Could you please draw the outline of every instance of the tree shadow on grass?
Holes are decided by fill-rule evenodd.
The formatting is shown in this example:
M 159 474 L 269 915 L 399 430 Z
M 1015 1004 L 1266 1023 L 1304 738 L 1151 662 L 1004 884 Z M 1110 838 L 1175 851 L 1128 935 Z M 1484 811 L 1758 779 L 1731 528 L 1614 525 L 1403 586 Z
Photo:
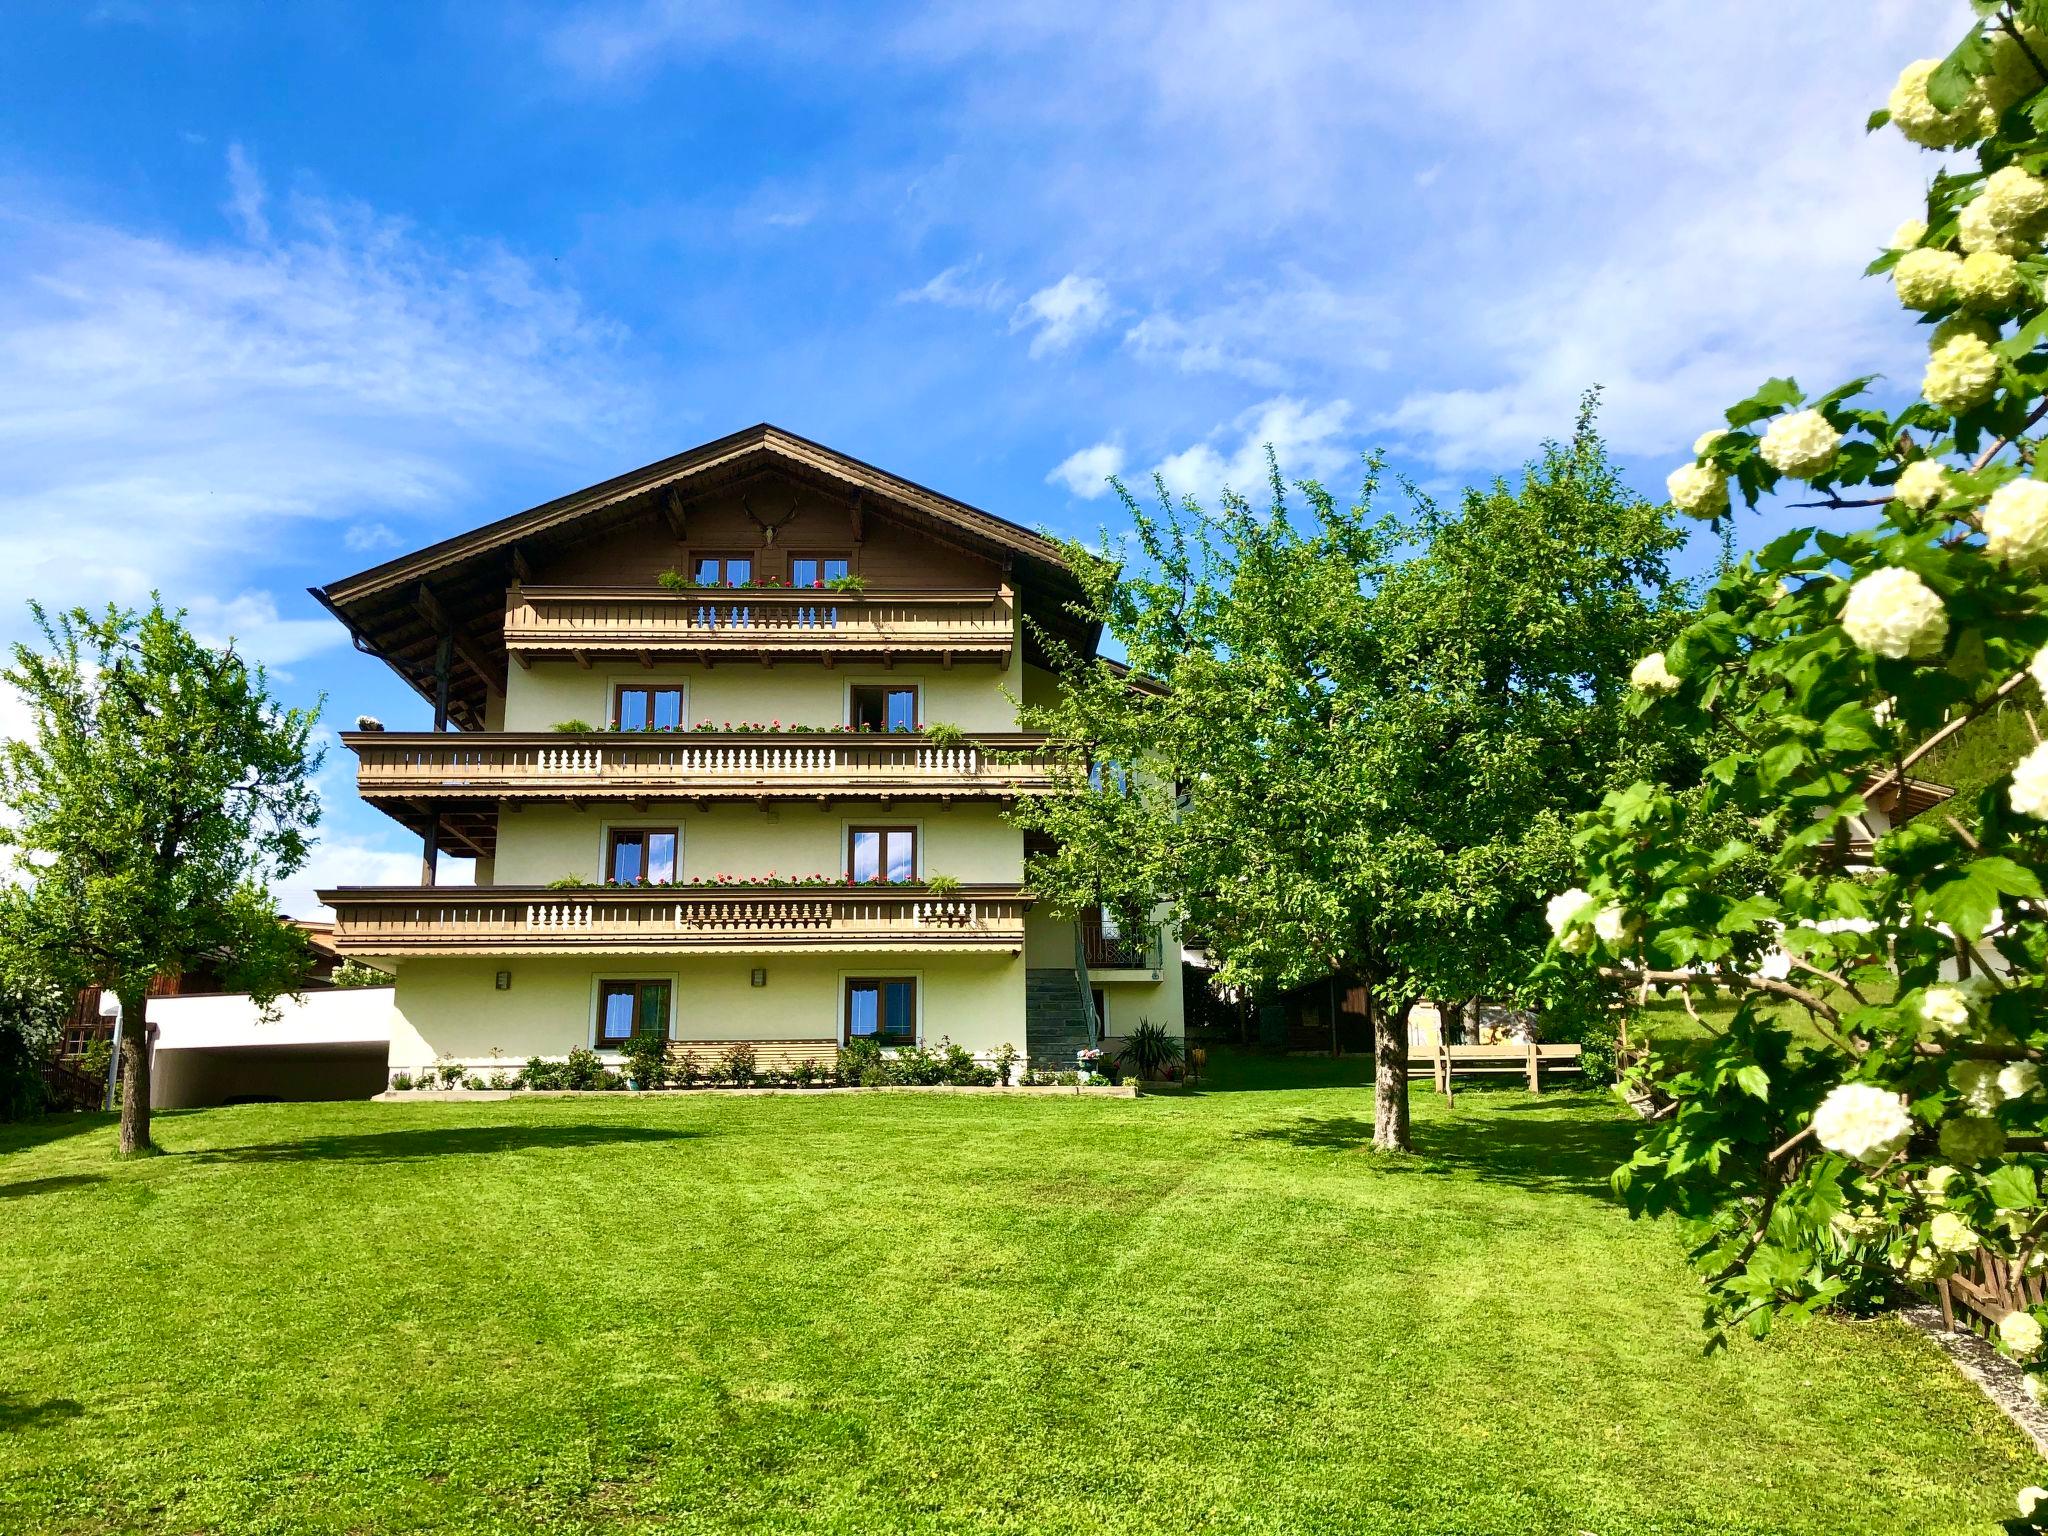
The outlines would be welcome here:
M 93 1173 L 82 1173 L 50 1176 L 0 1184 L 0 1200 L 14 1199 L 105 1182 L 104 1175 Z
M 529 1150 L 566 1150 L 633 1143 L 675 1142 L 704 1136 L 702 1130 L 631 1125 L 576 1124 L 568 1125 L 513 1125 L 416 1128 L 374 1133 L 315 1135 L 285 1141 L 193 1150 L 178 1155 L 197 1163 L 267 1163 L 312 1161 L 395 1163 L 432 1160 L 451 1156 L 482 1155 Z
M 0 1157 L 99 1130 L 110 1130 L 118 1124 L 118 1116 L 112 1112 L 91 1111 L 50 1113 L 33 1119 L 0 1126 Z
M 1609 1198 L 1611 1170 L 1628 1159 L 1633 1146 L 1629 1127 L 1621 1122 L 1589 1121 L 1581 1118 L 1495 1119 L 1490 1115 L 1418 1122 L 1411 1126 L 1411 1155 L 1385 1159 L 1384 1172 L 1465 1175 L 1486 1182 L 1506 1183 L 1531 1190 Z M 1349 1151 L 1372 1149 L 1373 1125 L 1369 1119 L 1345 1116 L 1304 1118 L 1242 1134 L 1245 1140 L 1281 1143 L 1308 1150 Z M 1533 1102 L 1513 1108 L 1539 1107 Z
M 78 1417 L 84 1412 L 81 1404 L 67 1397 L 31 1401 L 8 1392 L 0 1392 L 0 1432 L 9 1432 Z

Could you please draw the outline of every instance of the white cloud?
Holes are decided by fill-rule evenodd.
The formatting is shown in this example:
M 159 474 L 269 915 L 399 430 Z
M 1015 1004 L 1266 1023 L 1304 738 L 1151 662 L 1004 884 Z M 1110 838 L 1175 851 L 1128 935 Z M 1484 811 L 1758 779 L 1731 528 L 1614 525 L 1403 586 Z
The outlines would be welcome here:
M 1099 280 L 1069 272 L 1056 283 L 1029 296 L 1018 309 L 1011 322 L 1012 332 L 1036 328 L 1028 353 L 1035 358 L 1064 349 L 1100 328 L 1110 317 L 1110 304 L 1107 286 Z
M 415 514 L 453 500 L 511 456 L 540 460 L 612 435 L 632 400 L 620 386 L 615 329 L 587 315 L 577 297 L 495 244 L 447 248 L 354 204 L 296 194 L 270 210 L 244 158 L 229 161 L 242 226 L 268 230 L 268 243 L 183 244 L 48 212 L 0 210 L 0 638 L 18 630 L 24 597 L 67 603 L 133 602 L 160 588 L 169 603 L 227 615 L 266 559 L 296 560 L 289 522 Z M 240 609 L 288 651 L 306 653 L 302 631 Z
M 227 154 L 227 167 L 230 195 L 225 210 L 244 239 L 254 244 L 267 244 L 272 236 L 264 208 L 267 198 L 267 190 L 258 171 L 240 143 L 230 143 Z
M 281 618 L 275 597 L 267 591 L 247 590 L 226 601 L 205 593 L 189 604 L 189 625 L 196 639 L 209 646 L 222 649 L 232 640 L 238 655 L 257 658 L 272 666 L 284 666 L 337 645 L 346 637 L 340 625 L 327 616 L 308 619 Z
M 1168 364 L 1185 373 L 1228 373 L 1264 388 L 1279 387 L 1298 377 L 1303 367 L 1344 371 L 1380 370 L 1390 362 L 1387 340 L 1393 329 L 1391 306 L 1374 294 L 1344 291 L 1291 264 L 1270 278 L 1244 282 L 1183 316 L 1164 309 L 1154 310 L 1125 331 L 1124 346 L 1142 360 Z
M 1011 289 L 997 277 L 981 280 L 980 275 L 981 259 L 978 255 L 973 260 L 947 267 L 920 286 L 905 290 L 897 296 L 902 303 L 923 302 L 953 308 L 997 311 L 1009 305 Z
M 1119 443 L 1104 441 L 1079 450 L 1068 456 L 1047 475 L 1047 483 L 1064 485 L 1072 495 L 1085 500 L 1093 500 L 1110 493 L 1109 477 L 1120 474 L 1125 466 L 1125 451 Z
M 1355 461 L 1356 453 L 1348 430 L 1353 407 L 1342 398 L 1311 407 L 1298 398 L 1279 396 L 1253 406 L 1203 440 L 1161 461 L 1153 470 L 1174 496 L 1189 495 L 1210 503 L 1226 488 L 1257 502 L 1269 475 L 1265 451 L 1271 446 L 1287 483 L 1308 479 L 1327 480 Z
M 305 867 L 287 879 L 273 883 L 272 890 L 277 909 L 285 915 L 326 920 L 332 918 L 332 909 L 318 902 L 317 891 L 351 885 L 418 886 L 421 870 L 420 851 L 416 841 L 408 848 L 354 838 L 323 838 L 315 846 Z M 471 862 L 442 857 L 437 868 L 437 885 L 470 885 Z M 394 828 L 393 842 L 405 841 L 406 833 Z
M 405 541 L 391 528 L 383 522 L 354 523 L 346 531 L 343 538 L 344 547 L 354 553 L 370 553 L 403 547 Z
M 549 61 L 586 85 L 606 84 L 645 74 L 672 56 L 700 54 L 744 40 L 786 47 L 801 31 L 802 17 L 780 17 L 764 4 L 739 4 L 718 0 L 630 0 L 626 3 L 600 3 L 580 6 L 546 32 L 544 44 Z

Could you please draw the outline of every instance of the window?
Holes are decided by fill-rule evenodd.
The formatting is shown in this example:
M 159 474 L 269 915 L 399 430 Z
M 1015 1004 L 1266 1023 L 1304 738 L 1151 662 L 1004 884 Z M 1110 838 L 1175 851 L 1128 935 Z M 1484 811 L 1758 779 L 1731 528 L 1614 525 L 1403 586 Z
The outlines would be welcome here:
M 858 730 L 879 731 L 914 731 L 919 725 L 918 690 L 914 685 L 854 685 L 849 690 L 849 724 Z
M 851 978 L 846 982 L 845 1035 L 847 1040 L 873 1039 L 883 1044 L 915 1044 L 917 1037 L 916 982 L 913 977 Z
M 614 691 L 613 729 L 621 731 L 679 730 L 684 722 L 683 689 L 679 686 L 619 685 Z
M 669 1030 L 671 983 L 665 979 L 600 981 L 598 991 L 597 1044 L 600 1048 L 621 1044 L 637 1034 L 667 1037 Z
M 740 586 L 752 579 L 752 555 L 743 554 L 705 553 L 696 555 L 692 558 L 692 580 L 699 585 L 717 585 Z
M 790 581 L 793 588 L 803 589 L 820 586 L 830 581 L 850 575 L 850 557 L 843 555 L 814 553 L 794 554 L 790 557 Z
M 910 827 L 854 827 L 849 830 L 848 868 L 850 881 L 856 883 L 913 881 L 916 877 L 916 831 Z
M 612 828 L 608 834 L 605 867 L 606 881 L 616 885 L 653 884 L 671 884 L 677 879 L 679 836 L 675 828 Z

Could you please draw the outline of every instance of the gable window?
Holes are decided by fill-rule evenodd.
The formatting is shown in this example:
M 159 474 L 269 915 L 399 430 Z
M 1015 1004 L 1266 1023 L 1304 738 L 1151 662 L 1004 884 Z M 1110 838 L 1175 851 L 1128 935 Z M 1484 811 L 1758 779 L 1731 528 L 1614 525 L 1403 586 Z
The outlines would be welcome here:
M 678 831 L 674 828 L 613 828 L 608 832 L 605 865 L 607 883 L 622 885 L 673 883 L 677 876 Z
M 849 830 L 848 866 L 852 883 L 899 883 L 916 879 L 916 834 L 912 827 L 854 827 Z
M 854 685 L 849 690 L 849 724 L 857 730 L 874 731 L 914 731 L 919 723 L 918 690 L 915 685 Z
M 684 695 L 681 686 L 621 685 L 614 689 L 613 729 L 620 731 L 660 731 L 680 729 L 684 718 Z
M 718 553 L 701 553 L 692 558 L 692 580 L 699 585 L 716 585 L 739 586 L 753 579 L 753 560 L 750 554 Z
M 816 553 L 792 554 L 790 561 L 790 583 L 793 588 L 802 589 L 821 587 L 828 582 L 850 575 L 850 558 L 844 555 Z
M 882 1044 L 913 1045 L 917 1037 L 916 980 L 908 977 L 849 978 L 846 984 L 845 1007 L 845 1040 L 872 1039 Z
M 608 980 L 599 982 L 596 1041 L 599 1048 L 620 1045 L 637 1034 L 667 1038 L 670 1028 L 671 982 L 665 980 Z

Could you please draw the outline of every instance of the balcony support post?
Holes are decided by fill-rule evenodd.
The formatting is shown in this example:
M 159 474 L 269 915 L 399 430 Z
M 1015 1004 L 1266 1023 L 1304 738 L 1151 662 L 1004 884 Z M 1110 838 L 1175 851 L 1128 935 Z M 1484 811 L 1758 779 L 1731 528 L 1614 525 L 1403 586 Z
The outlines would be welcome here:
M 438 734 L 446 730 L 448 721 L 450 682 L 454 649 L 454 638 L 452 627 L 442 630 L 436 651 L 434 681 L 435 686 L 433 730 Z M 440 835 L 440 813 L 437 805 L 430 803 L 427 813 L 422 850 L 422 885 L 430 887 L 436 884 Z

